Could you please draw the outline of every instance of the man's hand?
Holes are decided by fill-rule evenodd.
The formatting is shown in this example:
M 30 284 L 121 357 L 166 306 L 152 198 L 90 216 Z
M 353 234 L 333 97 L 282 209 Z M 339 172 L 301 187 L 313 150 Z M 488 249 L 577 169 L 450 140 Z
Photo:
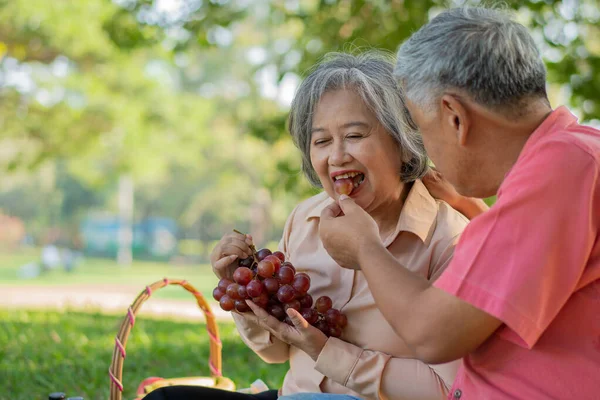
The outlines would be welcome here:
M 293 309 L 288 309 L 287 314 L 294 326 L 281 322 L 263 309 L 248 299 L 247 303 L 254 313 L 247 312 L 238 314 L 242 315 L 245 319 L 254 323 L 265 329 L 282 341 L 302 350 L 309 355 L 312 359 L 316 361 L 327 341 L 327 336 L 322 332 L 308 323 L 299 312 Z
M 358 262 L 360 252 L 365 243 L 381 243 L 378 226 L 371 216 L 360 207 L 349 196 L 341 195 L 339 198 L 339 206 L 336 202 L 327 207 L 322 211 L 319 228 L 320 237 L 325 249 L 334 260 L 341 266 L 345 268 L 360 270 L 360 266 Z

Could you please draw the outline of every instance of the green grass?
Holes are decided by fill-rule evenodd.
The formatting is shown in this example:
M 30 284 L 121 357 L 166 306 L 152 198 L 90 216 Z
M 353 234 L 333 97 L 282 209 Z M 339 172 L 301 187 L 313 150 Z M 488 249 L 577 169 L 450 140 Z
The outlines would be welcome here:
M 16 400 L 45 399 L 51 391 L 64 391 L 69 396 L 82 396 L 87 400 L 104 400 L 108 399 L 109 383 L 108 372 L 114 347 L 114 339 L 122 318 L 94 313 L 64 312 L 0 311 L 0 400 Z M 123 373 L 123 379 L 125 386 L 124 399 L 133 399 L 138 383 L 149 376 L 176 377 L 195 376 L 210 376 L 207 364 L 209 341 L 203 324 L 138 318 L 129 339 Z M 239 337 L 233 324 L 220 324 L 220 335 L 223 342 L 223 373 L 237 384 L 237 388 L 248 387 L 252 381 L 259 378 L 266 382 L 270 388 L 279 388 L 288 365 L 268 365 L 246 347 Z
M 164 263 L 136 261 L 129 267 L 120 267 L 114 260 L 87 258 L 81 263 L 75 271 L 68 273 L 61 269 L 52 270 L 33 279 L 24 280 L 18 277 L 18 268 L 27 263 L 39 260 L 39 251 L 30 250 L 17 253 L 0 252 L 0 284 L 23 285 L 56 285 L 107 284 L 139 286 L 140 291 L 147 285 L 165 277 L 186 279 L 209 299 L 217 281 L 211 270 L 210 265 L 175 265 Z M 177 287 L 168 287 L 157 293 L 158 298 L 185 299 L 191 298 L 189 293 Z

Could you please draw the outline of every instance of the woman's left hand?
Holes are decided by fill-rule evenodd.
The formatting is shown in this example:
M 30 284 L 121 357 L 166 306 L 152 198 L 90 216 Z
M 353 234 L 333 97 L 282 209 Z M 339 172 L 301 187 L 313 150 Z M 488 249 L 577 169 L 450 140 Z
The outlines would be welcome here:
M 317 328 L 309 324 L 302 316 L 299 312 L 293 309 L 287 309 L 287 315 L 295 326 L 291 326 L 281 321 L 269 314 L 263 309 L 248 299 L 247 303 L 254 313 L 237 313 L 248 320 L 257 324 L 268 331 L 280 340 L 296 347 L 308 354 L 312 359 L 316 361 L 328 339 L 326 335 Z

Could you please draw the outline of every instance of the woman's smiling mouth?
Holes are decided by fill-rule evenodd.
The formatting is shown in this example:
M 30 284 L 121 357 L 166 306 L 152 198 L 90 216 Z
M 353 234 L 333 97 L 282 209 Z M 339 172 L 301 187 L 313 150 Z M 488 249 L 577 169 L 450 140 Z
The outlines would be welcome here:
M 365 179 L 365 175 L 361 172 L 357 171 L 347 171 L 349 172 L 336 173 L 332 174 L 332 178 L 334 183 L 334 187 L 337 193 L 341 195 L 341 194 L 350 195 L 363 183 Z

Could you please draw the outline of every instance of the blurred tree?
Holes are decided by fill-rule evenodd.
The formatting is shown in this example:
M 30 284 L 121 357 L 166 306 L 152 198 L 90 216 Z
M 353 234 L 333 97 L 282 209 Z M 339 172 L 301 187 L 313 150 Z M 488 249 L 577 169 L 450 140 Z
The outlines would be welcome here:
M 313 192 L 300 173 L 299 157 L 285 132 L 287 109 L 295 88 L 305 71 L 327 52 L 373 46 L 395 51 L 401 42 L 444 7 L 468 3 L 460 0 L 254 0 L 90 0 L 83 2 L 48 2 L 40 0 L 0 0 L 0 169 L 17 172 L 24 168 L 38 168 L 48 161 L 65 160 L 59 172 L 73 181 L 52 180 L 54 215 L 77 208 L 71 200 L 78 199 L 88 208 L 98 204 L 116 209 L 115 190 L 120 173 L 132 174 L 136 183 L 137 217 L 158 214 L 174 217 L 195 236 L 212 240 L 220 235 L 224 221 L 264 233 L 265 239 L 276 238 L 293 203 Z M 592 73 L 600 68 L 600 10 L 596 0 L 511 0 L 503 2 L 517 11 L 518 18 L 530 27 L 546 58 L 552 94 L 560 94 L 557 101 L 567 101 L 587 120 L 600 119 L 600 75 Z M 14 188 L 2 200 L 19 198 L 13 194 L 27 185 Z M 99 198 L 89 197 L 86 190 L 103 192 Z M 250 215 L 264 215 L 250 226 Z M 22 210 L 32 207 L 23 201 Z

